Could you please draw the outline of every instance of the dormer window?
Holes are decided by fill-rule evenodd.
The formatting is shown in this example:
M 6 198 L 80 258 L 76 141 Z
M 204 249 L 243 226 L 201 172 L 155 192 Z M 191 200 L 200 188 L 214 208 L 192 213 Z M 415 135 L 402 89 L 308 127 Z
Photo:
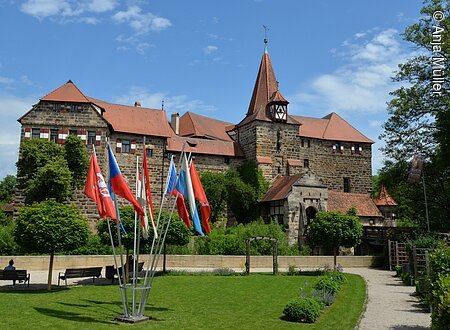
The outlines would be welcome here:
M 287 121 L 287 104 L 276 103 L 272 103 L 269 107 L 271 116 L 273 120 L 278 121 Z

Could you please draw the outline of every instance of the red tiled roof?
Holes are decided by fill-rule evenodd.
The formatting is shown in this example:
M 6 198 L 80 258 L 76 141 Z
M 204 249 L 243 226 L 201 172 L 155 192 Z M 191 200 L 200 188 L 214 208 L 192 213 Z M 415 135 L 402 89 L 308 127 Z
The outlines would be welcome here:
M 326 140 L 371 143 L 375 142 L 365 136 L 334 112 L 322 118 L 316 118 L 300 116 L 291 116 L 302 125 L 300 128 L 300 136 L 305 137 L 321 139 Z
M 268 202 L 272 201 L 281 200 L 287 198 L 292 189 L 292 187 L 297 180 L 302 177 L 303 173 L 291 176 L 283 176 L 276 179 L 263 198 L 261 202 Z
M 167 139 L 167 151 L 171 151 L 180 152 L 184 143 L 186 142 L 185 149 L 186 152 L 190 152 L 198 154 L 202 154 L 217 155 L 235 157 L 243 157 L 244 153 L 238 143 L 231 141 L 214 140 L 193 138 L 174 136 Z
M 182 116 L 180 118 L 180 136 L 190 137 L 207 138 L 216 139 L 226 141 L 233 141 L 230 137 L 226 132 L 228 127 L 234 124 L 226 122 L 203 116 L 191 112 L 187 112 Z
M 276 92 L 274 92 L 270 99 L 270 102 L 280 102 L 289 103 L 283 96 L 279 90 L 276 90 Z
M 257 163 L 260 164 L 272 164 L 273 162 L 272 163 L 272 158 L 268 156 L 256 156 Z
M 164 110 L 158 110 L 141 107 L 120 105 L 109 103 L 89 97 L 89 101 L 105 110 L 103 116 L 112 127 L 114 131 L 118 132 L 165 137 L 170 137 L 174 135 L 174 133 L 167 120 L 166 113 Z
M 369 195 L 365 194 L 347 193 L 328 190 L 328 202 L 327 211 L 338 211 L 342 213 L 346 213 L 350 208 L 355 207 L 357 211 L 357 216 L 366 217 L 383 217 L 380 211 L 372 200 Z
M 86 103 L 90 102 L 86 96 L 79 90 L 70 79 L 66 84 L 63 85 L 41 98 L 40 100 L 45 101 L 52 101 L 69 102 Z
M 378 206 L 395 206 L 399 205 L 397 203 L 387 191 L 386 187 L 383 184 L 378 198 L 374 200 L 374 203 Z

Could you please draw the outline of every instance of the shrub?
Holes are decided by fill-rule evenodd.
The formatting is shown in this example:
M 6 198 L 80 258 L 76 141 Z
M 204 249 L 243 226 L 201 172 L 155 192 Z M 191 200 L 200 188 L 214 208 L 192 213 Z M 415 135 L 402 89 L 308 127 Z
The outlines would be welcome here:
M 213 270 L 213 274 L 219 276 L 227 276 L 236 275 L 236 273 L 233 269 L 229 268 L 218 268 Z
M 15 241 L 14 234 L 15 226 L 15 222 L 11 221 L 10 221 L 4 225 L 0 226 L 0 255 L 13 255 L 18 253 L 19 251 L 19 247 Z
M 438 249 L 431 252 L 430 255 L 430 264 L 432 271 L 432 280 L 433 282 L 437 280 L 437 275 L 440 274 L 450 274 L 450 248 L 441 248 L 443 249 Z
M 406 249 L 408 252 L 412 252 L 414 247 L 419 248 L 424 248 L 432 250 L 433 249 L 442 248 L 444 244 L 444 242 L 432 234 L 427 235 L 421 236 L 413 240 L 409 240 L 406 244 Z
M 340 290 L 340 283 L 335 279 L 331 276 L 323 276 L 319 278 L 319 280 L 315 283 L 314 288 L 317 290 L 330 292 L 330 293 L 334 294 Z
M 321 309 L 322 309 L 320 303 L 316 299 L 312 298 L 306 298 L 300 297 L 292 300 L 286 305 L 283 311 L 283 314 L 286 319 L 291 321 L 311 323 L 315 322 L 320 315 Z
M 299 270 L 296 269 L 298 268 L 294 265 L 290 265 L 289 264 L 288 269 L 287 275 L 290 276 L 298 275 L 299 274 Z
M 331 279 L 335 281 L 340 285 L 345 284 L 347 280 L 345 276 L 342 272 L 334 271 L 329 271 L 331 272 L 327 272 L 326 275 L 331 278 Z
M 314 290 L 312 294 L 311 293 L 311 297 L 317 300 L 322 304 L 326 306 L 329 306 L 333 304 L 336 299 L 336 295 L 328 291 L 324 290 Z
M 402 271 L 402 266 L 400 265 L 396 265 L 395 268 L 396 273 L 396 277 L 401 277 Z
M 433 286 L 431 302 L 432 306 L 432 329 L 441 330 L 447 330 L 450 323 L 450 274 L 438 274 L 436 282 L 432 284 Z
M 409 286 L 411 286 L 411 274 L 406 272 L 402 272 L 400 277 L 401 277 L 402 282 L 406 285 Z
M 74 250 L 71 250 L 64 253 L 67 255 L 108 255 L 112 254 L 112 246 L 108 245 L 103 244 L 103 243 L 98 235 L 93 235 L 91 234 L 88 239 L 87 243 L 81 247 L 78 248 Z

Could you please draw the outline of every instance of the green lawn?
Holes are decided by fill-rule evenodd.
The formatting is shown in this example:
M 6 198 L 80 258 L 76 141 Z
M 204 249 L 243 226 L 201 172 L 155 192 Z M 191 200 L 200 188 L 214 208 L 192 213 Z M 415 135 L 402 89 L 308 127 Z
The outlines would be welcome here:
M 116 323 L 113 319 L 122 312 L 118 287 L 114 285 L 92 285 L 73 287 L 51 291 L 5 291 L 0 293 L 0 310 L 3 327 L 19 329 L 31 328 L 40 329 L 104 329 L 117 326 L 136 329 L 287 329 L 293 328 L 324 329 L 353 329 L 362 311 L 365 298 L 365 285 L 363 279 L 356 275 L 347 274 L 348 282 L 344 285 L 332 307 L 327 309 L 315 324 L 301 324 L 284 321 L 280 319 L 285 304 L 298 293 L 299 289 L 307 281 L 310 288 L 317 278 L 313 276 L 274 276 L 262 274 L 253 274 L 249 276 L 165 276 L 155 278 L 146 313 L 154 318 L 150 321 L 133 325 Z

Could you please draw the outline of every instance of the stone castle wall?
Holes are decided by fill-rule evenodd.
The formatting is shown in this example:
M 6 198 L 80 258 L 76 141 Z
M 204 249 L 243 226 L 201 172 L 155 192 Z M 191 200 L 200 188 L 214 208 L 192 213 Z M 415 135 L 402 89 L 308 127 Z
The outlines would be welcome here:
M 341 142 L 313 139 L 300 136 L 298 132 L 300 126 L 291 124 L 256 121 L 239 128 L 239 140 L 246 156 L 256 160 L 256 156 L 268 157 L 272 161 L 258 164 L 264 175 L 271 183 L 279 176 L 292 175 L 309 170 L 305 166 L 305 160 L 309 165 L 309 169 L 332 190 L 344 191 L 344 178 L 350 178 L 350 192 L 357 193 L 370 193 L 372 182 L 371 159 L 372 155 L 371 144 L 365 143 Z M 333 149 L 333 145 L 338 145 L 337 149 Z M 251 134 L 255 134 L 252 141 Z M 361 153 L 359 147 L 363 148 Z

